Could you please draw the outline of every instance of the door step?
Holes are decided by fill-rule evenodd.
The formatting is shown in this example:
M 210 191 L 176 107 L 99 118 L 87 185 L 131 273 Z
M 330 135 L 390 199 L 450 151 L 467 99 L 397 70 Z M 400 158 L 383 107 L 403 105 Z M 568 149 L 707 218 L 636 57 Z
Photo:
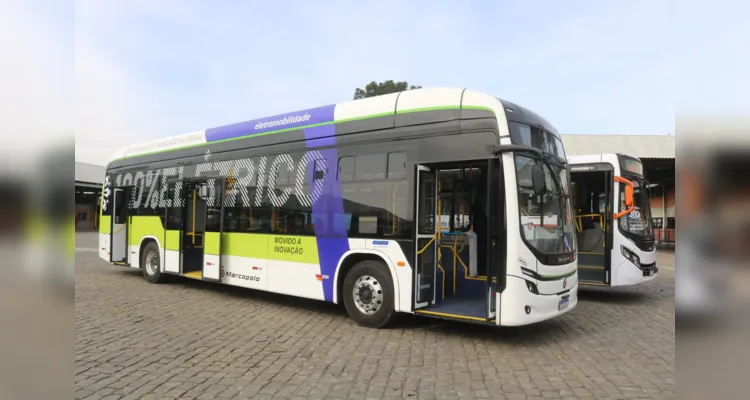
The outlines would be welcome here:
M 194 271 L 192 272 L 188 272 L 183 274 L 183 276 L 194 279 L 202 280 L 203 276 L 203 272 L 201 271 Z
M 418 314 L 422 314 L 433 315 L 437 317 L 453 318 L 462 319 L 467 319 L 473 321 L 478 321 L 485 322 L 488 320 L 485 318 L 471 317 L 467 315 L 451 314 L 438 312 L 434 311 L 420 310 L 413 311 Z
M 455 314 L 437 312 L 433 311 L 423 310 L 415 310 L 415 313 L 419 314 L 423 314 L 440 317 L 459 319 L 486 322 L 487 320 L 486 318 L 482 318 L 470 316 Z
M 581 285 L 598 286 L 609 286 L 611 285 L 599 282 L 589 281 L 579 280 L 579 282 L 577 282 Z

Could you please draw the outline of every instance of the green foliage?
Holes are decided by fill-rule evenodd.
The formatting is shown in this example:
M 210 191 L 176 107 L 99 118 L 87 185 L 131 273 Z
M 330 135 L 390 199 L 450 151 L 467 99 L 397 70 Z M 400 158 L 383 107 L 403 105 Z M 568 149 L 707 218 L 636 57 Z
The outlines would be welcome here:
M 388 81 L 378 83 L 378 82 L 373 81 L 367 84 L 364 89 L 360 88 L 355 88 L 354 98 L 355 100 L 393 93 L 421 88 L 421 86 L 410 85 L 406 82 L 395 82 L 392 80 L 386 80 Z

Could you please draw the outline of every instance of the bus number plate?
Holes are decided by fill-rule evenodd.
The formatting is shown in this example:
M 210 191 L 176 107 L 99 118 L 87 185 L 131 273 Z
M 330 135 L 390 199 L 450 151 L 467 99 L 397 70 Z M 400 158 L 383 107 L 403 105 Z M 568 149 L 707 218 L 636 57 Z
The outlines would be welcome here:
M 563 298 L 565 299 L 561 299 L 558 306 L 558 310 L 560 311 L 564 310 L 568 307 L 569 303 L 569 299 L 567 298 Z

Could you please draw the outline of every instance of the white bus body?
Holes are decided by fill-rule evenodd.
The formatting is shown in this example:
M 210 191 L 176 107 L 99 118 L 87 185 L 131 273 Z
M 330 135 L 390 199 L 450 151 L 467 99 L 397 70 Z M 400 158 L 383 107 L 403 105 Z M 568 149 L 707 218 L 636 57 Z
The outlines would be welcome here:
M 597 154 L 568 157 L 573 188 L 576 228 L 578 240 L 580 284 L 584 285 L 617 286 L 640 284 L 654 279 L 658 273 L 648 185 L 644 177 L 642 163 L 638 158 L 622 154 Z M 627 206 L 626 187 L 633 185 L 633 205 Z
M 142 269 L 146 280 L 154 283 L 172 275 L 343 304 L 356 323 L 372 327 L 383 327 L 399 312 L 500 326 L 526 325 L 561 315 L 577 306 L 577 263 L 570 200 L 564 184 L 569 178 L 562 142 L 550 123 L 521 106 L 468 89 L 431 88 L 414 90 L 336 104 L 229 125 L 123 148 L 109 163 L 102 198 L 100 257 L 112 263 Z M 542 228 L 538 209 L 558 210 L 566 215 L 544 216 Z M 519 205 L 519 196 L 532 199 Z M 528 223 L 532 232 L 523 234 Z

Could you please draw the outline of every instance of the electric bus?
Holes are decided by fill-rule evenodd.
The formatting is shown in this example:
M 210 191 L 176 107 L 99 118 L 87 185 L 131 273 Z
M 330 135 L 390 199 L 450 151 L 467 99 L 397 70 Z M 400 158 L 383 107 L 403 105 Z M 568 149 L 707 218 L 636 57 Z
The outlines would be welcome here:
M 343 304 L 351 318 L 360 325 L 377 328 L 387 325 L 399 312 L 499 326 L 526 325 L 565 314 L 576 306 L 578 283 L 576 246 L 567 162 L 560 135 L 545 119 L 526 108 L 477 91 L 454 88 L 429 88 L 384 95 L 231 124 L 132 146 L 120 150 L 108 164 L 102 191 L 99 256 L 112 264 L 141 269 L 146 281 L 154 283 L 176 276 Z
M 658 275 L 656 262 L 655 241 L 653 230 L 648 182 L 644 178 L 642 162 L 638 158 L 623 154 L 597 154 L 568 157 L 572 183 L 573 201 L 575 209 L 575 228 L 578 241 L 580 285 L 613 286 L 632 285 L 650 281 Z

